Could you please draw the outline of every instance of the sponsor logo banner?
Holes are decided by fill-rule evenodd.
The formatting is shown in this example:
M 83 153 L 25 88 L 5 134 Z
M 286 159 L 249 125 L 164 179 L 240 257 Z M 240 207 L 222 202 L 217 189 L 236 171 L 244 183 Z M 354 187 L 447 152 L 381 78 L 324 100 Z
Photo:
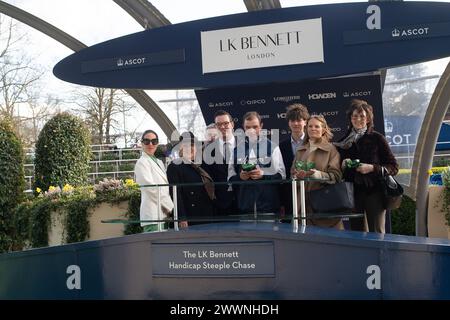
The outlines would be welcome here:
M 201 32 L 202 65 L 204 74 L 207 73 L 278 66 L 309 63 L 324 62 L 324 57 L 321 18 L 312 19 L 235 28 Z
M 408 26 L 398 26 L 377 30 L 361 30 L 344 32 L 344 45 L 354 45 L 368 43 L 384 42 L 405 40 L 420 39 L 443 37 L 450 37 L 450 22 L 445 23 L 427 24 Z
M 306 105 L 310 114 L 320 114 L 325 117 L 334 134 L 333 140 L 337 140 L 345 134 L 347 129 L 346 111 L 352 99 L 364 99 L 373 106 L 375 127 L 382 133 L 384 128 L 380 81 L 378 74 L 369 76 L 360 76 L 297 82 L 285 83 L 277 83 L 259 86 L 231 87 L 201 90 L 196 90 L 196 95 L 206 123 L 214 123 L 214 113 L 218 110 L 222 109 L 229 112 L 235 120 L 235 129 L 242 126 L 242 116 L 249 111 L 257 111 L 262 117 L 264 128 L 268 130 L 280 129 L 280 141 L 284 139 L 289 130 L 286 118 L 286 109 L 290 104 L 300 103 Z
M 138 68 L 152 66 L 185 62 L 185 53 L 184 49 L 179 49 L 177 50 L 165 51 L 147 54 L 120 57 L 82 62 L 81 67 L 83 73 L 91 73 L 109 71 L 114 71 L 133 68 Z

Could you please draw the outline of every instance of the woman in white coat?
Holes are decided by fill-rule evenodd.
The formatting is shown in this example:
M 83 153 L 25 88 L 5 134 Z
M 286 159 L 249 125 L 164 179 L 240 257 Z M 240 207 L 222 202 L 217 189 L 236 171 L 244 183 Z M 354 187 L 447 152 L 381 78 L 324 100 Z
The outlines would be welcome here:
M 158 136 L 153 130 L 147 130 L 143 133 L 141 141 L 143 150 L 142 155 L 135 165 L 135 175 L 136 183 L 142 186 L 147 185 L 164 184 L 168 184 L 166 172 L 163 162 L 155 157 L 154 155 L 159 143 Z M 163 219 L 169 215 L 174 206 L 169 193 L 169 187 L 166 186 L 162 187 L 141 187 L 141 195 L 140 220 L 158 220 Z M 149 232 L 163 230 L 164 223 L 140 222 L 145 232 Z M 158 189 L 160 189 L 159 194 L 159 201 L 158 198 Z

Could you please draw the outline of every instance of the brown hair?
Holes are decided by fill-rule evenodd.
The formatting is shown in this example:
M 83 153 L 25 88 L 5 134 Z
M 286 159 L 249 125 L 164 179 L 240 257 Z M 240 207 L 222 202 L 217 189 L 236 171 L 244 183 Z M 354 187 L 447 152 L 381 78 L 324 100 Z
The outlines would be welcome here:
M 307 129 L 309 123 L 312 119 L 316 119 L 317 120 L 322 124 L 323 132 L 322 138 L 325 138 L 328 143 L 331 139 L 332 139 L 333 135 L 323 115 L 312 115 L 308 120 L 306 126 Z M 308 130 L 304 130 L 306 131 L 305 134 L 304 144 L 308 143 L 310 138 L 309 139 Z
M 306 121 L 308 120 L 310 116 L 307 108 L 304 104 L 297 103 L 287 106 L 286 119 L 288 121 L 304 120 Z
M 357 99 L 352 99 L 350 103 L 350 107 L 347 111 L 346 115 L 349 123 L 349 129 L 350 131 L 352 127 L 351 120 L 353 112 L 356 111 L 357 113 L 361 113 L 365 111 L 367 118 L 367 126 L 368 132 L 372 131 L 374 126 L 373 118 L 374 118 L 372 106 L 367 102 L 363 100 Z
M 250 119 L 257 118 L 259 120 L 259 124 L 261 124 L 261 117 L 258 112 L 254 111 L 250 111 L 245 114 L 244 113 L 243 119 L 243 123 L 247 120 L 252 120 Z

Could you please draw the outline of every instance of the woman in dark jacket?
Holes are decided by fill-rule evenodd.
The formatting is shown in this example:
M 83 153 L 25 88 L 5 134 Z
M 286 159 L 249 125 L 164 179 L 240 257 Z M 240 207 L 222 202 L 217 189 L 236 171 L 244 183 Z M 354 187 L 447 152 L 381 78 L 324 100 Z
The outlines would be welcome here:
M 209 223 L 208 221 L 202 222 L 189 221 L 190 218 L 203 218 L 210 217 L 215 215 L 215 195 L 213 182 L 209 174 L 196 163 L 197 148 L 201 152 L 201 143 L 199 143 L 190 131 L 181 135 L 179 147 L 179 153 L 181 158 L 177 159 L 170 163 L 167 169 L 167 176 L 170 184 L 189 183 L 203 183 L 203 186 L 183 186 L 177 188 L 177 195 L 178 217 L 181 221 L 179 225 L 182 228 L 192 225 L 204 223 Z
M 349 125 L 349 129 L 345 137 L 335 144 L 341 155 L 342 163 L 342 168 L 344 172 L 344 179 L 354 183 L 355 197 L 355 208 L 357 212 L 365 213 L 364 218 L 350 220 L 351 230 L 385 233 L 385 209 L 382 185 L 381 183 L 382 167 L 386 168 L 390 175 L 396 175 L 398 172 L 398 164 L 384 136 L 373 129 L 373 107 L 363 100 L 353 99 L 347 114 Z M 355 168 L 348 168 L 346 164 L 348 160 L 358 160 L 360 161 L 360 165 Z

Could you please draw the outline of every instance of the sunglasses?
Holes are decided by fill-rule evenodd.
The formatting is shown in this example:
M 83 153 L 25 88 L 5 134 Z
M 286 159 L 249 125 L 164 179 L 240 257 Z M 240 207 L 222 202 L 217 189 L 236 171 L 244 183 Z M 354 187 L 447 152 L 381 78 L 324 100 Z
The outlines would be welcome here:
M 157 145 L 159 142 L 158 138 L 153 138 L 155 139 L 142 139 L 141 142 L 145 145 L 149 145 L 150 143 L 154 145 Z

